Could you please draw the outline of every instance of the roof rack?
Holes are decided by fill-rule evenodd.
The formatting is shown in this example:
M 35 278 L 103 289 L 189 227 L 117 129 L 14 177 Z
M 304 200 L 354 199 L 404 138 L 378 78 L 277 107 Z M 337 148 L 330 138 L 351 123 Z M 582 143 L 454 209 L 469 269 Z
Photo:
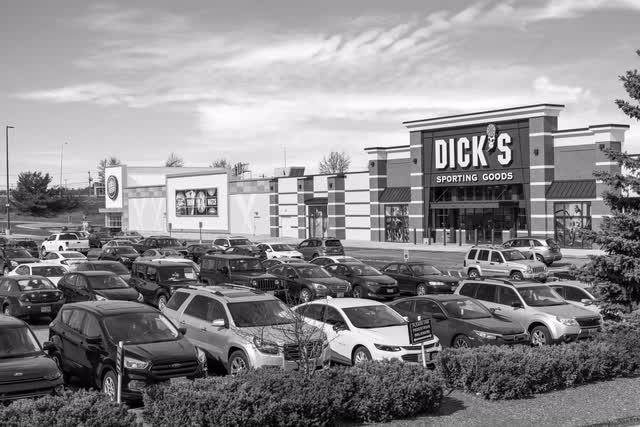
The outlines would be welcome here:
M 479 281 L 491 281 L 498 282 L 510 285 L 514 285 L 514 283 L 508 279 L 494 278 L 480 277 L 476 277 L 472 278 L 468 277 L 464 279 L 466 280 Z
M 211 288 L 231 288 L 241 290 L 245 290 L 257 294 L 265 294 L 265 292 L 259 289 L 254 288 L 249 286 L 241 285 L 230 283 L 219 283 L 221 284 L 206 286 L 201 286 L 189 285 L 188 287 L 189 289 L 200 290 L 205 289 L 213 293 L 218 296 L 224 296 L 224 294 L 217 290 Z
M 504 247 L 498 245 L 484 244 L 479 244 L 477 245 L 472 245 L 471 248 L 479 248 L 490 249 L 494 249 L 498 250 L 505 249 Z

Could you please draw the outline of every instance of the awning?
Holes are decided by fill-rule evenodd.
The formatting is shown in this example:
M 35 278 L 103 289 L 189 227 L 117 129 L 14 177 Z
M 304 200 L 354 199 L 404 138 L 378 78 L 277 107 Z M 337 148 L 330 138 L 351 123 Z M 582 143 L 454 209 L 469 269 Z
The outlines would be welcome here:
M 316 197 L 312 198 L 309 198 L 304 201 L 305 205 L 327 205 L 328 203 L 328 198 L 326 197 Z
M 564 199 L 592 199 L 596 198 L 596 185 L 595 180 L 568 180 L 564 181 L 553 181 L 546 193 L 546 198 L 559 200 Z
M 409 203 L 411 200 L 411 191 L 409 187 L 393 187 L 391 188 L 386 188 L 381 194 L 379 199 L 379 203 Z

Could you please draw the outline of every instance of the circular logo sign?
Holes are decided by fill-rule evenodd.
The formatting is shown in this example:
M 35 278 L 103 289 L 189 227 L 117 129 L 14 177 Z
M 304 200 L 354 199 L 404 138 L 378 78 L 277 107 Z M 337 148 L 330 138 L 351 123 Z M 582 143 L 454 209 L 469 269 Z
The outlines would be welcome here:
M 116 177 L 112 175 L 108 177 L 106 188 L 107 194 L 110 199 L 114 201 L 115 201 L 118 195 L 119 188 L 118 187 L 118 181 Z

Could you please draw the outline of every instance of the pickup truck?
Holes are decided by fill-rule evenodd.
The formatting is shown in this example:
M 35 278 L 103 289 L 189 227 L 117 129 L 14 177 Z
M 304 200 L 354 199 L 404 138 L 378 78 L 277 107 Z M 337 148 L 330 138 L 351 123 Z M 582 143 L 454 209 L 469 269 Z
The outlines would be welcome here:
M 40 248 L 41 255 L 43 256 L 52 251 L 77 251 L 86 254 L 89 250 L 89 242 L 85 239 L 79 239 L 75 233 L 67 232 L 69 233 L 61 233 L 53 234 L 43 241 Z
M 174 249 L 180 253 L 184 256 L 186 256 L 188 252 L 187 250 L 178 239 L 167 236 L 151 236 L 146 238 L 145 238 L 137 243 L 133 243 L 132 246 L 141 254 L 150 249 L 163 249 L 167 248 Z

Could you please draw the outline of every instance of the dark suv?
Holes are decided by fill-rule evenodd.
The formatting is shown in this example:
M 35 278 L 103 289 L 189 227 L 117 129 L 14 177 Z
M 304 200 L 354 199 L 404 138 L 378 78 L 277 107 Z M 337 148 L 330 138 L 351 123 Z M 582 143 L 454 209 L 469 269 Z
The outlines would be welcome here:
M 49 338 L 53 346 L 50 354 L 62 369 L 66 381 L 71 376 L 77 377 L 90 385 L 98 387 L 114 401 L 117 387 L 116 364 L 118 342 L 124 342 L 124 355 L 122 389 L 122 398 L 126 401 L 138 401 L 142 399 L 142 391 L 146 386 L 181 377 L 194 378 L 203 376 L 206 371 L 206 355 L 190 343 L 184 336 L 184 330 L 177 329 L 164 315 L 154 308 L 133 302 L 117 301 L 99 301 L 67 304 L 49 326 Z
M 176 289 L 192 285 L 199 285 L 198 275 L 192 266 L 185 263 L 178 262 L 156 261 L 135 261 L 132 266 L 131 277 L 129 284 L 141 294 L 144 302 L 155 306 L 162 310 L 173 293 Z
M 268 269 L 268 272 L 281 278 L 287 291 L 287 302 L 296 302 L 305 303 L 315 299 L 329 296 L 334 297 L 339 297 L 350 296 L 351 292 L 351 286 L 349 282 L 333 276 L 322 267 L 313 264 L 303 263 L 297 263 L 288 265 L 282 264 L 276 265 Z
M 250 256 L 219 254 L 221 255 L 206 255 L 202 258 L 200 274 L 201 280 L 211 286 L 225 283 L 229 283 L 248 286 L 254 288 L 284 297 L 285 290 L 282 281 L 275 276 L 266 272 L 266 270 L 259 260 Z
M 142 301 L 142 296 L 133 288 L 128 285 L 120 276 L 115 273 L 107 271 L 91 271 L 77 272 L 66 273 L 59 281 L 57 285 L 59 289 L 63 292 L 66 302 L 70 303 L 84 301 L 98 301 L 111 300 L 134 301 Z
M 335 238 L 327 237 L 325 238 L 312 238 L 302 241 L 296 248 L 296 250 L 303 254 L 304 260 L 310 260 L 320 256 L 327 256 L 344 255 L 345 253 L 341 241 Z
M 34 258 L 39 258 L 40 254 L 37 242 L 32 239 L 28 238 L 13 237 L 7 241 L 5 247 L 20 247 L 25 249 Z
M 61 394 L 64 389 L 62 375 L 55 363 L 42 351 L 51 348 L 51 343 L 45 342 L 42 349 L 33 332 L 25 322 L 13 317 L 0 315 L 0 401 L 5 401 L 30 397 L 37 397 L 52 394 Z
M 331 275 L 347 281 L 352 285 L 352 297 L 357 298 L 394 299 L 399 293 L 399 288 L 396 280 L 384 274 L 372 267 L 361 263 L 336 263 L 324 267 Z
M 39 258 L 34 258 L 27 250 L 21 247 L 5 247 L 0 249 L 0 267 L 5 276 L 12 270 L 22 264 L 39 262 Z

